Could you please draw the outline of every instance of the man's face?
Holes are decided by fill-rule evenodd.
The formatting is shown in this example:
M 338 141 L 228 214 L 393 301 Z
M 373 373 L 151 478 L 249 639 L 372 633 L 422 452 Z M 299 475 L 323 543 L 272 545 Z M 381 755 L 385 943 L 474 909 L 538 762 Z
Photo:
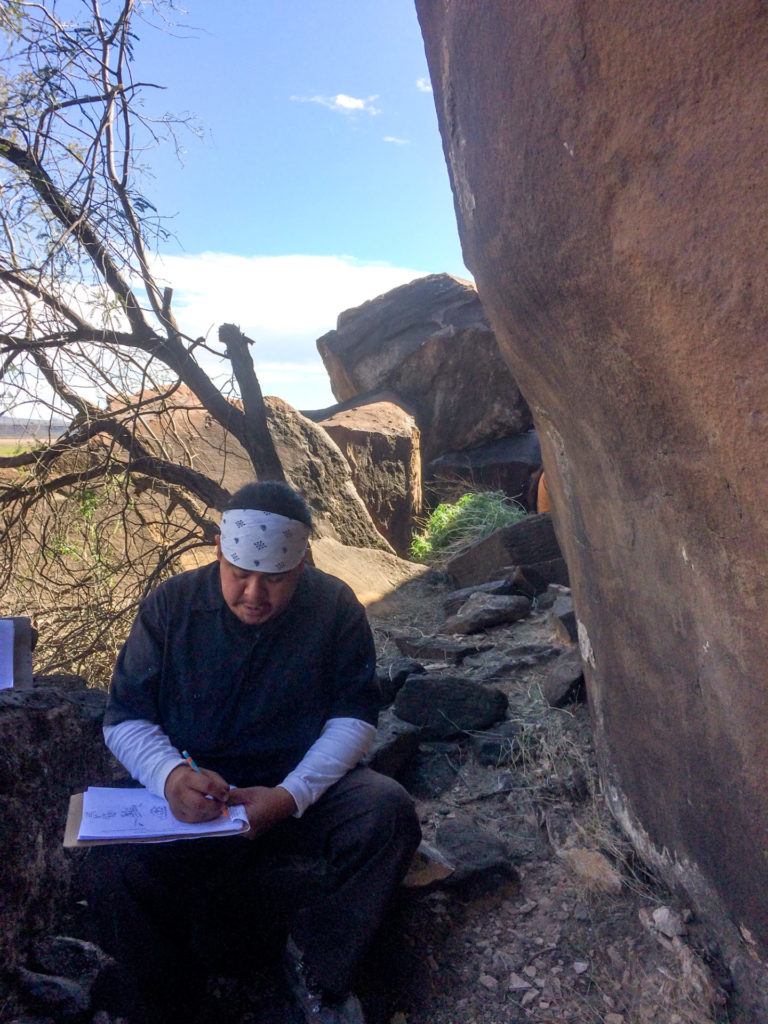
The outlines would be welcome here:
M 222 554 L 219 537 L 216 541 L 216 554 L 219 562 L 222 593 L 227 606 L 240 621 L 249 625 L 260 625 L 272 618 L 284 609 L 292 598 L 304 566 L 304 557 L 294 569 L 280 573 L 266 573 L 253 570 L 245 570 L 229 562 Z

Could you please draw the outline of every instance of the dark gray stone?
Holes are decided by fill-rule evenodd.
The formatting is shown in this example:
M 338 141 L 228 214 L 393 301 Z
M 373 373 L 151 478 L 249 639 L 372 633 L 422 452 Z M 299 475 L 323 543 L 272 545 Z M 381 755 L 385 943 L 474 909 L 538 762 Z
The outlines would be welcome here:
M 418 726 L 400 719 L 389 710 L 380 714 L 376 737 L 373 745 L 364 763 L 382 774 L 392 777 L 397 777 L 405 764 L 415 756 L 418 750 L 422 730 Z
M 571 591 L 569 587 L 553 583 L 547 586 L 545 591 L 537 597 L 537 605 L 540 610 L 544 610 L 552 608 L 558 597 L 567 596 L 571 596 Z
M 422 673 L 426 671 L 421 663 L 411 658 L 404 657 L 393 660 L 388 666 L 377 669 L 377 681 L 382 700 L 382 708 L 392 703 L 396 695 L 408 676 Z
M 507 697 L 500 690 L 458 677 L 427 675 L 421 676 L 411 676 L 398 694 L 393 709 L 398 717 L 421 728 L 425 739 L 445 739 L 458 736 L 466 732 L 485 729 L 504 718 L 508 704 Z
M 532 602 L 526 597 L 518 595 L 492 595 L 481 593 L 475 593 L 465 603 L 443 626 L 443 630 L 447 633 L 469 634 L 505 624 L 510 624 L 523 618 L 529 614 Z
M 490 649 L 493 645 L 479 641 L 458 640 L 454 637 L 438 635 L 426 637 L 417 633 L 410 634 L 399 630 L 387 630 L 387 635 L 391 638 L 403 655 L 427 661 L 441 661 L 455 665 L 461 664 L 465 657 Z
M 531 667 L 558 654 L 561 648 L 546 644 L 529 644 L 501 651 L 492 651 L 465 660 L 465 666 L 480 670 L 476 678 L 488 681 L 508 678 L 523 669 Z
M 504 891 L 508 895 L 519 888 L 519 874 L 511 861 L 509 851 L 505 844 L 495 836 L 480 829 L 469 819 L 459 819 L 439 825 L 436 834 L 436 844 L 439 850 L 455 867 L 454 873 L 445 882 L 446 886 L 469 888 L 474 896 L 490 892 L 497 894 Z
M 399 781 L 414 798 L 420 800 L 434 800 L 455 784 L 462 759 L 462 751 L 458 744 L 443 744 L 438 751 L 431 745 L 421 744 L 415 755 L 403 768 L 398 777 Z
M 569 595 L 556 598 L 549 615 L 549 619 L 559 638 L 566 642 L 575 642 L 577 638 L 577 629 L 576 618 L 573 606 L 573 600 Z
M 486 583 L 459 589 L 448 594 L 443 601 L 443 609 L 447 617 L 455 614 L 474 593 L 481 593 L 491 595 L 510 595 L 516 593 L 521 593 L 513 576 L 495 580 Z M 525 596 L 529 596 L 523 592 Z
M 510 497 L 520 501 L 527 481 L 531 473 L 541 462 L 541 450 L 535 430 L 502 438 L 485 445 L 465 451 L 451 452 L 442 455 L 425 466 L 425 486 L 435 502 L 454 502 L 468 490 L 500 490 Z
M 34 945 L 30 963 L 35 970 L 48 975 L 55 975 L 82 982 L 93 980 L 104 966 L 111 963 L 111 959 L 96 945 L 81 939 L 67 936 L 46 936 Z
M 499 723 L 492 728 L 470 738 L 470 748 L 475 759 L 481 764 L 491 767 L 498 767 L 515 762 L 520 756 L 523 751 L 525 744 L 522 740 L 521 727 L 519 723 L 510 721 L 505 721 Z
M 75 1021 L 91 1008 L 90 988 L 68 978 L 42 974 L 20 967 L 15 972 L 16 980 L 20 991 L 33 1010 L 51 1014 L 57 1022 Z
M 88 785 L 109 784 L 117 764 L 104 746 L 101 725 L 106 699 L 104 691 L 78 688 L 66 691 L 45 686 L 40 678 L 30 690 L 0 692 L 0 818 L 4 826 L 2 876 L 4 900 L 0 901 L 0 962 L 11 968 L 19 962 L 21 952 L 36 938 L 49 934 L 58 927 L 58 909 L 72 898 L 79 851 L 65 851 L 61 845 L 70 794 Z M 45 790 L 45 799 L 41 799 L 41 785 Z
M 547 675 L 542 682 L 541 688 L 544 696 L 550 706 L 558 708 L 585 698 L 585 685 L 581 655 L 578 647 L 574 646 L 562 652 L 555 663 L 551 666 Z

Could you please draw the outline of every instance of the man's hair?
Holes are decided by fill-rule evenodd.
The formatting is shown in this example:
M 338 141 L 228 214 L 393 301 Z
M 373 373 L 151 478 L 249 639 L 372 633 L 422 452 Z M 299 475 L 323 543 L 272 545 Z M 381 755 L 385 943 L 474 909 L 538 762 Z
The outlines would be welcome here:
M 242 509 L 259 510 L 281 515 L 303 523 L 312 528 L 312 512 L 303 497 L 286 483 L 281 481 L 261 481 L 242 486 L 227 502 L 223 510 Z

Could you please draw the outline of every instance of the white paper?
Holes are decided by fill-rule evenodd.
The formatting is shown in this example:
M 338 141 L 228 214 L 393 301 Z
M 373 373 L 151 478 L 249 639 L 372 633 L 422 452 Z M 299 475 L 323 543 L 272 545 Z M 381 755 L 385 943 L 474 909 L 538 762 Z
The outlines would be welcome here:
M 144 788 L 115 788 L 89 787 L 83 797 L 83 813 L 78 839 L 163 838 L 188 838 L 244 831 L 242 822 L 247 822 L 246 810 L 240 805 L 228 807 L 230 818 L 223 814 L 212 821 L 193 824 L 184 823 L 174 817 L 166 800 L 152 795 Z
M 12 619 L 0 619 L 0 689 L 12 688 L 14 680 L 13 663 L 14 633 L 14 624 Z

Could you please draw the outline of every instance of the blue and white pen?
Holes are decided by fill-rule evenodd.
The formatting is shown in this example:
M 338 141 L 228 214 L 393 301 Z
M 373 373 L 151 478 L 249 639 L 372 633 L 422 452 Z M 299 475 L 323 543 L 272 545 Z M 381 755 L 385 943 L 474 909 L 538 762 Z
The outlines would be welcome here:
M 191 756 L 188 751 L 184 750 L 181 753 L 184 758 L 195 772 L 202 774 L 200 769 Z M 231 820 L 231 817 L 226 807 L 222 807 L 222 813 Z M 206 797 L 212 799 L 212 797 Z

